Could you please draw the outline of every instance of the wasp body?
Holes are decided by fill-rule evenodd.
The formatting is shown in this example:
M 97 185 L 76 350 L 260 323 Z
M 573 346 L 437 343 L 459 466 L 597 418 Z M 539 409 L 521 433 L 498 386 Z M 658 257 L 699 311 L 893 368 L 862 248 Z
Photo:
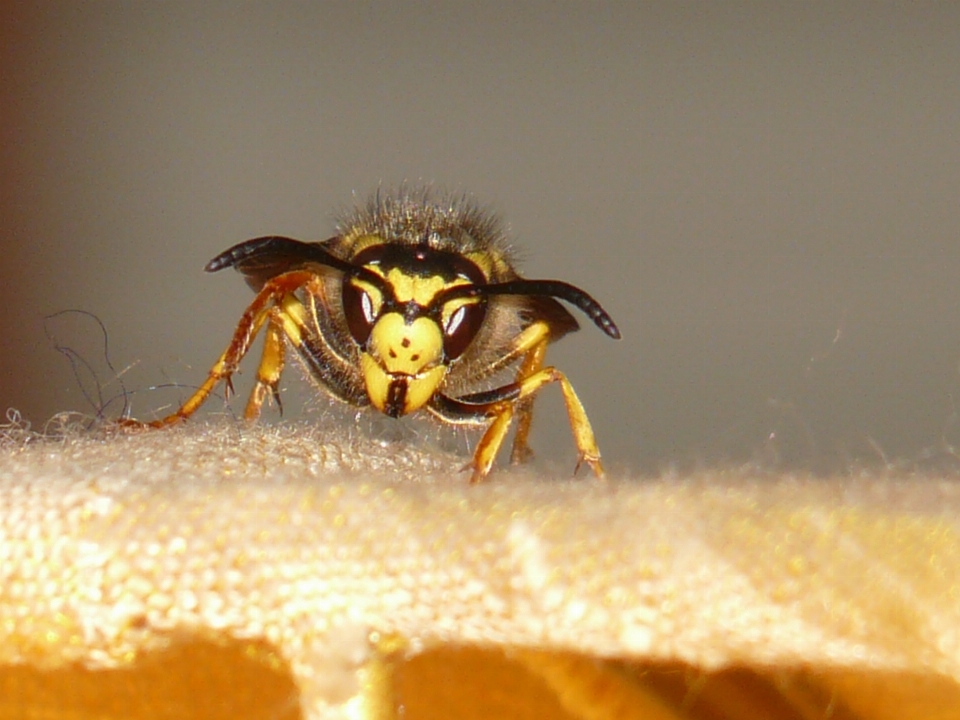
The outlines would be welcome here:
M 257 294 L 237 324 L 231 343 L 212 368 L 205 382 L 175 413 L 146 425 L 160 428 L 189 418 L 222 380 L 231 393 L 230 379 L 261 329 L 266 331 L 255 385 L 245 408 L 246 419 L 255 420 L 268 393 L 279 402 L 278 387 L 287 347 L 296 353 L 313 381 L 332 396 L 357 407 L 370 405 L 393 418 L 425 409 L 446 423 L 488 425 L 471 462 L 474 483 L 486 477 L 516 415 L 518 421 L 511 457 L 516 463 L 527 458 L 533 396 L 547 383 L 560 384 L 579 455 L 601 477 L 603 473 L 598 448 L 588 418 L 568 379 L 557 369 L 543 366 L 546 345 L 579 328 L 575 319 L 555 298 L 579 307 L 607 336 L 621 337 L 613 320 L 589 295 L 566 282 L 522 279 L 515 271 L 498 221 L 466 200 L 433 200 L 425 193 L 403 193 L 379 197 L 341 222 L 338 235 L 321 242 L 305 242 L 270 235 L 240 243 L 211 260 L 204 269 L 211 272 L 233 266 Z M 481 391 L 492 376 L 515 364 L 514 381 Z

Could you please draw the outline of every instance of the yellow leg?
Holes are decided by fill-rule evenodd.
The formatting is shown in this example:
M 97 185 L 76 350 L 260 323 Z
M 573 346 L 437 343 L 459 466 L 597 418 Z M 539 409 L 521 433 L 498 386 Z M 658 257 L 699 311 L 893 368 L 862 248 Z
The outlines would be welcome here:
M 516 407 L 525 400 L 530 398 L 544 386 L 555 381 L 560 385 L 578 453 L 577 469 L 585 462 L 591 467 L 597 477 L 601 479 L 605 477 L 594 433 L 583 407 L 572 386 L 564 374 L 555 368 L 549 367 L 541 370 L 519 382 L 519 393 L 516 398 L 496 404 L 491 411 L 494 419 L 477 446 L 472 463 L 474 470 L 471 482 L 478 482 L 486 476 L 503 442 Z
M 516 408 L 517 424 L 511 455 L 511 464 L 519 464 L 525 462 L 534 454 L 529 447 L 528 441 L 532 419 L 533 398 L 529 398 L 518 403 Z M 516 376 L 517 382 L 521 382 L 541 370 L 543 365 L 548 339 L 546 328 L 540 323 L 535 342 L 524 358 Z
M 590 466 L 596 476 L 602 479 L 605 475 L 600 459 L 600 454 L 592 428 L 583 406 L 566 376 L 556 368 L 548 367 L 525 379 L 521 385 L 521 399 L 531 395 L 550 382 L 559 382 L 578 453 L 577 470 L 584 461 Z
M 154 428 L 161 428 L 178 423 L 190 417 L 203 404 L 220 381 L 224 381 L 226 385 L 226 393 L 228 397 L 233 392 L 231 377 L 236 370 L 239 362 L 246 353 L 253 339 L 263 323 L 267 315 L 266 311 L 261 311 L 254 318 L 248 327 L 244 327 L 242 334 L 239 326 L 232 343 L 209 371 L 207 379 L 183 404 L 177 411 L 161 419 L 147 423 L 140 423 L 134 420 L 127 420 L 122 423 L 127 426 L 146 426 Z
M 245 419 L 252 421 L 259 417 L 262 404 L 269 390 L 282 414 L 282 405 L 278 389 L 280 379 L 284 366 L 285 338 L 296 347 L 302 343 L 303 329 L 306 322 L 306 309 L 294 294 L 286 294 L 278 305 L 269 311 L 269 320 L 265 334 L 265 340 L 257 373 L 257 381 L 250 394 L 244 413 Z
M 475 483 L 481 482 L 489 473 L 498 453 L 509 430 L 510 424 L 514 414 L 514 405 L 510 403 L 505 403 L 490 425 L 477 445 L 472 462 L 473 472 L 470 482 Z
M 251 421 L 255 420 L 259 417 L 262 404 L 269 391 L 282 411 L 278 388 L 280 378 L 284 365 L 284 355 L 283 326 L 276 316 L 276 309 L 271 314 L 265 333 L 265 339 L 260 362 L 257 372 L 257 380 L 249 396 L 245 409 L 244 416 L 246 420 Z
M 251 419 L 256 418 L 267 390 L 276 388 L 283 365 L 283 333 L 298 345 L 301 337 L 298 323 L 302 324 L 303 308 L 292 293 L 316 278 L 313 274 L 305 271 L 295 271 L 280 275 L 266 282 L 239 321 L 230 344 L 211 369 L 206 380 L 177 411 L 161 419 L 148 423 L 127 419 L 119 421 L 123 427 L 140 428 L 148 427 L 161 428 L 178 423 L 190 417 L 209 396 L 219 382 L 225 382 L 227 396 L 232 393 L 231 378 L 265 321 L 270 320 L 265 347 L 258 372 L 258 381 L 247 404 L 245 415 Z

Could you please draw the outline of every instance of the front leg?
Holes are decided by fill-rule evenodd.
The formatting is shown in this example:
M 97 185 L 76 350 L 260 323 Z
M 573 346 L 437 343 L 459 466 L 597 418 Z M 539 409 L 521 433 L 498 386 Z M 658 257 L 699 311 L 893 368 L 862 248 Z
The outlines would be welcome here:
M 473 468 L 471 483 L 481 482 L 488 474 L 508 431 L 514 412 L 514 402 L 519 395 L 520 390 L 517 383 L 512 383 L 493 390 L 467 395 L 457 399 L 441 394 L 436 395 L 426 407 L 430 412 L 448 423 L 476 425 L 489 423 L 486 431 L 476 447 L 473 459 L 464 469 Z
M 488 419 L 492 421 L 477 446 L 470 465 L 473 469 L 472 483 L 480 482 L 488 475 L 498 452 L 503 443 L 517 407 L 529 400 L 545 385 L 556 381 L 560 385 L 578 453 L 577 469 L 585 461 L 600 480 L 605 477 L 595 436 L 582 404 L 566 376 L 555 368 L 548 366 L 521 380 L 489 391 L 470 394 L 457 399 L 449 398 L 441 394 L 436 396 L 427 407 L 430 411 L 449 422 L 479 424 Z
M 500 362 L 508 364 L 520 360 L 515 377 L 515 384 L 521 383 L 525 379 L 534 375 L 542 369 L 547 346 L 551 339 L 551 326 L 547 322 L 538 321 L 529 325 L 517 336 L 510 351 Z M 533 398 L 529 397 L 518 403 L 514 410 L 518 422 L 511 452 L 511 463 L 518 464 L 527 461 L 533 454 L 528 445 L 528 441 L 532 420 Z M 468 396 L 460 399 L 468 403 L 475 402 Z
M 206 380 L 175 412 L 158 420 L 147 423 L 129 419 L 120 422 L 124 427 L 141 428 L 162 428 L 189 419 L 206 400 L 220 381 L 225 383 L 228 395 L 233 391 L 230 379 L 264 323 L 268 319 L 274 306 L 281 305 L 284 298 L 306 284 L 315 276 L 308 271 L 297 271 L 275 277 L 266 283 L 246 310 L 238 323 L 230 344 L 211 369 Z M 267 344 L 272 350 L 265 348 L 264 355 L 269 357 L 271 367 L 262 368 L 247 408 L 247 416 L 255 416 L 259 409 L 259 402 L 254 401 L 254 394 L 260 394 L 260 402 L 265 389 L 274 387 L 282 365 L 282 343 L 274 327 Z

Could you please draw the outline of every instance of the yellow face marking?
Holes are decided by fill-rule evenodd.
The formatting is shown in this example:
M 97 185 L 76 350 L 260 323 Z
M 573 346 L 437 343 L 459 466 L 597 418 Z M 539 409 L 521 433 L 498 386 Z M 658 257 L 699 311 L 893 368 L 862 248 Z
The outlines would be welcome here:
M 440 328 L 434 321 L 424 317 L 417 318 L 413 323 L 407 324 L 399 313 L 390 312 L 381 317 L 374 326 L 371 332 L 368 347 L 370 353 L 383 367 L 389 373 L 394 374 L 417 375 L 426 369 L 435 365 L 442 359 L 443 337 Z
M 413 301 L 421 306 L 428 307 L 438 293 L 447 288 L 465 284 L 468 282 L 460 277 L 450 282 L 437 275 L 425 277 L 406 274 L 395 267 L 389 271 L 385 278 L 393 290 L 396 300 L 401 303 Z
M 397 409 L 397 416 L 408 414 L 420 409 L 430 401 L 445 376 L 447 370 L 446 366 L 438 365 L 416 376 L 392 375 L 386 372 L 368 352 L 361 355 L 361 368 L 364 378 L 368 396 L 375 408 L 382 412 L 390 414 L 388 406 L 391 386 L 397 383 L 402 384 L 405 389 L 403 406 Z
M 385 412 L 391 379 L 386 372 L 369 353 L 364 352 L 361 356 L 361 370 L 364 378 L 367 394 L 373 404 L 380 412 Z
M 447 367 L 439 363 L 442 359 L 443 337 L 439 327 L 431 319 L 421 317 L 408 325 L 399 313 L 388 313 L 379 319 L 371 332 L 368 352 L 361 354 L 361 368 L 368 396 L 377 410 L 390 413 L 391 387 L 398 384 L 403 386 L 403 406 L 391 408 L 398 414 L 406 414 L 421 408 L 432 398 L 447 372 Z
M 406 395 L 403 410 L 403 414 L 411 413 L 421 408 L 430 401 L 446 374 L 447 366 L 438 365 L 408 382 Z

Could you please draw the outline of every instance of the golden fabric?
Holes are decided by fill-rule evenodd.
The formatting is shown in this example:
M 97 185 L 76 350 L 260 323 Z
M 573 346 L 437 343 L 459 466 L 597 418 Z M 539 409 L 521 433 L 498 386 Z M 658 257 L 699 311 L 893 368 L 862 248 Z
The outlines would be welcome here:
M 42 440 L 11 427 L 0 447 L 0 718 L 386 718 L 403 709 L 403 718 L 903 718 L 960 718 L 960 483 L 927 477 L 818 479 L 767 476 L 742 470 L 646 480 L 543 479 L 528 471 L 497 471 L 488 483 L 470 487 L 458 469 L 464 459 L 295 426 L 194 425 L 173 431 Z

